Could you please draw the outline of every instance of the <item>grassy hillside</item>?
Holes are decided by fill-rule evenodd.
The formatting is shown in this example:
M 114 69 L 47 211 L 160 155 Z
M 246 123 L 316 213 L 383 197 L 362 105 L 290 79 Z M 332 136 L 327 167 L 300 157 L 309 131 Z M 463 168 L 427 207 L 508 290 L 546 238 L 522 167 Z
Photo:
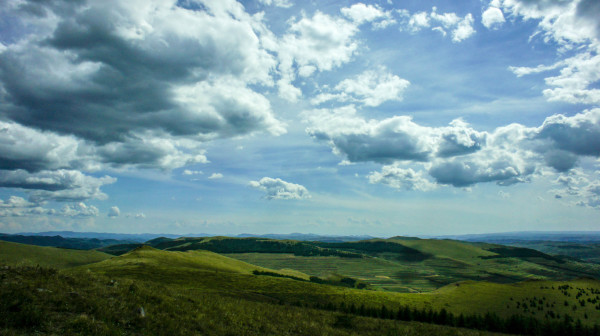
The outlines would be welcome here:
M 313 307 L 326 302 L 338 305 L 373 308 L 380 308 L 383 304 L 391 310 L 396 310 L 405 305 L 415 308 L 439 310 L 446 309 L 456 314 L 477 314 L 494 313 L 505 318 L 517 313 L 543 320 L 557 320 L 567 315 L 575 319 L 581 319 L 584 324 L 591 324 L 595 321 L 600 321 L 600 295 L 600 281 L 589 279 L 574 280 L 565 282 L 555 281 L 527 281 L 514 284 L 501 284 L 471 281 L 450 285 L 426 294 L 414 294 L 352 289 L 334 286 L 330 286 L 278 277 L 253 275 L 253 270 L 266 270 L 261 268 L 213 253 L 204 251 L 171 252 L 145 247 L 115 258 L 94 264 L 79 267 L 76 272 L 89 271 L 108 276 L 173 284 L 195 293 L 221 293 L 249 300 L 264 301 L 273 303 L 284 302 Z M 532 309 L 532 300 L 543 300 L 542 304 L 536 302 Z M 553 316 L 546 315 L 553 310 Z M 560 289 L 567 285 L 569 289 Z M 586 300 L 582 307 L 581 300 Z
M 115 279 L 93 273 L 83 272 L 71 274 L 40 268 L 0 268 L 0 277 L 2 281 L 0 288 L 0 335 L 42 334 L 63 335 L 329 335 L 442 335 L 484 336 L 501 334 L 414 322 L 403 322 L 351 315 L 317 309 L 276 304 L 264 300 L 239 298 L 234 292 L 226 293 L 191 291 L 178 286 L 150 281 L 121 278 Z
M 33 245 L 58 247 L 63 248 L 87 250 L 94 249 L 106 246 L 119 244 L 134 243 L 133 241 L 110 239 L 82 238 L 65 238 L 59 235 L 51 236 L 39 236 L 17 235 L 0 234 L 0 240 Z
M 200 271 L 205 272 L 225 272 L 243 274 L 249 275 L 256 271 L 270 272 L 278 274 L 294 276 L 307 280 L 310 276 L 295 270 L 274 270 L 252 265 L 242 261 L 217 254 L 212 252 L 199 250 L 182 252 L 176 251 L 163 251 L 144 245 L 119 257 L 114 258 L 90 265 L 83 266 L 83 268 L 92 270 L 98 273 L 105 273 L 113 275 L 122 275 L 133 276 L 140 273 L 145 277 L 148 270 L 154 270 L 153 275 L 159 275 L 163 274 L 168 276 L 172 273 L 180 273 Z
M 16 266 L 37 266 L 35 265 L 60 269 L 94 263 L 110 258 L 113 256 L 97 251 L 88 251 L 36 246 L 10 242 L 0 241 L 0 264 Z
M 522 247 L 533 249 L 546 253 L 556 255 L 561 255 L 570 257 L 593 263 L 600 264 L 600 243 L 596 242 L 569 242 L 547 241 L 507 241 L 506 245 Z
M 341 250 L 351 253 L 361 254 L 363 258 L 346 258 L 333 255 L 329 256 L 305 256 L 277 253 L 236 253 L 227 255 L 253 264 L 271 268 L 287 267 L 299 270 L 310 275 L 325 276 L 332 273 L 343 274 L 360 279 L 379 289 L 400 292 L 427 292 L 458 281 L 472 280 L 502 283 L 512 283 L 529 279 L 552 280 L 567 280 L 582 276 L 600 277 L 600 265 L 591 264 L 570 259 L 551 256 L 531 249 L 511 247 L 493 244 L 471 243 L 449 240 L 411 239 L 392 238 L 387 240 L 377 239 L 366 241 L 330 244 L 326 243 L 312 243 L 320 247 Z
M 529 281 L 512 284 L 502 284 L 469 281 L 450 285 L 426 294 L 415 294 L 353 289 L 270 275 L 255 275 L 256 270 L 266 273 L 279 273 L 207 251 L 164 251 L 145 246 L 118 257 L 61 271 L 36 267 L 28 268 L 0 267 L 0 334 L 40 331 L 62 334 L 76 333 L 87 334 L 246 334 L 250 335 L 281 334 L 379 335 L 404 333 L 418 335 L 485 334 L 446 327 L 392 321 L 387 319 L 398 318 L 504 331 L 510 321 L 519 321 L 520 325 L 548 325 L 550 329 L 526 329 L 534 333 L 568 326 L 561 333 L 575 334 L 577 325 L 570 321 L 580 320 L 581 326 L 591 326 L 600 320 L 600 281 L 589 279 L 566 281 Z M 30 246 L 34 251 L 40 247 Z

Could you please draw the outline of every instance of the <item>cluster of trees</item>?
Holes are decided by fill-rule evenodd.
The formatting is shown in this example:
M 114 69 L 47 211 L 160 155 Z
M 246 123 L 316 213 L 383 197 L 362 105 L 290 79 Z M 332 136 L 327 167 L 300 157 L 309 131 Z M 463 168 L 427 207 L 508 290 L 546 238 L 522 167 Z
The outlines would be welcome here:
M 364 289 L 368 288 L 367 284 L 350 277 L 344 277 L 328 279 L 325 279 L 314 276 L 310 276 L 309 281 L 315 283 L 332 285 L 337 286 L 347 287 L 351 288 Z M 287 278 L 299 281 L 308 281 L 299 277 L 274 272 L 266 271 L 254 270 L 253 273 L 255 275 L 261 275 L 277 277 Z
M 174 251 L 181 251 L 202 249 L 217 253 L 290 253 L 299 256 L 336 256 L 348 258 L 363 258 L 362 254 L 331 248 L 326 248 L 314 245 L 308 242 L 289 241 L 285 241 L 257 238 L 233 238 L 211 239 L 201 239 L 193 238 L 188 240 L 184 239 L 175 240 L 167 242 L 162 242 L 153 247 L 161 249 L 168 249 Z
M 398 254 L 400 259 L 406 261 L 422 261 L 432 257 L 432 255 L 422 252 L 416 249 L 412 248 L 393 242 L 375 240 L 373 241 L 368 241 L 348 242 L 338 243 L 312 242 L 316 245 L 325 248 L 341 249 L 345 250 L 354 251 L 361 253 L 374 254 L 389 252 Z
M 574 321 L 569 315 L 565 315 L 563 319 L 559 321 L 545 320 L 543 321 L 529 316 L 513 315 L 508 318 L 503 318 L 494 313 L 487 313 L 483 315 L 457 315 L 444 309 L 437 311 L 429 309 L 422 309 L 406 306 L 402 306 L 397 310 L 390 309 L 383 305 L 379 308 L 362 306 L 357 307 L 353 304 L 349 305 L 342 303 L 338 305 L 332 302 L 313 304 L 313 308 L 342 312 L 348 314 L 386 319 L 394 319 L 404 321 L 413 321 L 473 329 L 513 334 L 531 335 L 566 336 L 600 336 L 600 328 L 597 324 L 591 327 L 582 324 L 581 320 Z
M 352 288 L 363 289 L 369 288 L 367 284 L 350 277 L 343 277 L 339 279 L 324 279 L 314 276 L 310 276 L 310 281 L 315 283 L 332 285 Z

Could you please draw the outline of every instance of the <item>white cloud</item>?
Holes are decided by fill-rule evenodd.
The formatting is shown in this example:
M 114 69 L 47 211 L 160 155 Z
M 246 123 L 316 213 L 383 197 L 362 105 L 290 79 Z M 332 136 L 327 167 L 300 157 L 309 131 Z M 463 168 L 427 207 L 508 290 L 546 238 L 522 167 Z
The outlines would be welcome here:
M 521 17 L 526 20 L 538 20 L 538 31 L 546 43 L 555 42 L 560 46 L 558 51 L 562 54 L 568 50 L 575 50 L 575 55 L 558 61 L 551 65 L 540 65 L 534 68 L 524 67 L 510 67 L 512 71 L 519 76 L 556 69 L 560 69 L 559 75 L 546 78 L 546 83 L 550 88 L 544 90 L 543 94 L 551 101 L 562 101 L 572 103 L 595 104 L 600 103 L 600 91 L 595 87 L 600 80 L 600 25 L 598 18 L 600 14 L 600 7 L 595 0 L 534 2 L 518 0 L 503 0 L 502 8 L 515 16 Z
M 99 169 L 94 164 L 172 169 L 194 162 L 206 161 L 202 150 L 197 148 L 202 142 L 217 138 L 233 137 L 264 132 L 277 135 L 285 131 L 284 125 L 275 119 L 268 100 L 250 86 L 274 86 L 273 72 L 278 61 L 265 47 L 270 33 L 262 21 L 262 15 L 250 16 L 237 1 L 199 1 L 200 9 L 189 9 L 175 0 L 137 2 L 109 1 L 92 1 L 84 6 L 79 2 L 66 6 L 44 2 L 22 1 L 22 6 L 10 6 L 4 14 L 15 19 L 15 24 L 29 27 L 0 53 L 0 85 L 5 103 L 0 108 L 4 128 L 9 130 L 0 137 L 25 135 L 22 142 L 23 153 L 13 153 L 17 146 L 3 146 L 0 138 L 0 156 L 12 157 L 12 168 L 32 169 Z M 22 12 L 26 7 L 29 12 L 46 13 L 43 19 Z M 195 146 L 181 146 L 181 142 L 196 142 Z M 6 120 L 21 124 L 21 128 Z
M 473 16 L 469 13 L 458 23 L 456 27 L 452 32 L 452 42 L 460 42 L 472 36 L 476 32 L 472 26 L 474 22 Z
M 119 216 L 120 214 L 120 209 L 116 206 L 112 206 L 109 210 L 108 214 L 107 215 L 108 217 L 115 218 Z
M 33 207 L 36 205 L 33 203 L 29 202 L 21 197 L 15 196 L 10 196 L 8 200 L 6 201 L 0 200 L 0 208 L 24 208 Z
M 265 192 L 266 193 L 265 198 L 270 200 L 275 199 L 289 200 L 294 199 L 306 199 L 311 197 L 308 191 L 304 186 L 284 181 L 278 178 L 264 177 L 258 181 L 250 181 L 249 185 Z
M 223 174 L 219 173 L 215 173 L 211 174 L 208 178 L 209 179 L 219 179 L 223 178 Z
M 366 5 L 362 3 L 357 3 L 349 7 L 345 7 L 341 9 L 342 14 L 357 24 L 360 25 L 367 22 L 372 22 L 374 29 L 382 29 L 397 22 L 394 20 L 391 12 L 382 10 L 379 6 L 375 5 Z
M 479 150 L 485 143 L 487 135 L 483 132 L 477 132 L 460 120 L 455 120 L 447 127 L 434 128 L 421 126 L 413 122 L 409 116 L 395 116 L 380 121 L 374 120 L 366 120 L 358 116 L 356 110 L 352 105 L 336 109 L 321 109 L 304 112 L 305 121 L 309 124 L 306 132 L 317 140 L 327 141 L 332 148 L 334 153 L 342 155 L 351 162 L 370 161 L 385 163 L 403 160 L 422 162 L 428 161 L 435 157 L 448 157 L 466 154 Z
M 473 26 L 474 20 L 472 14 L 468 13 L 462 18 L 455 13 L 438 13 L 436 7 L 432 7 L 432 11 L 428 13 L 429 12 L 422 11 L 411 15 L 409 11 L 405 10 L 397 11 L 402 19 L 401 30 L 406 30 L 415 33 L 423 29 L 433 26 L 432 30 L 440 32 L 443 36 L 447 36 L 447 31 L 451 31 L 452 41 L 455 42 L 460 42 L 472 36 L 475 32 Z
M 0 187 L 7 188 L 14 188 L 24 190 L 29 193 L 29 198 L 31 202 L 38 203 L 44 202 L 49 200 L 70 202 L 91 199 L 97 199 L 102 200 L 107 198 L 107 195 L 101 192 L 100 188 L 104 185 L 116 182 L 115 178 L 108 176 L 98 178 L 86 175 L 78 171 L 70 170 L 42 171 L 34 173 L 30 173 L 24 170 L 16 170 L 12 171 L 0 170 Z
M 396 116 L 381 120 L 366 120 L 360 117 L 352 105 L 336 109 L 321 109 L 303 112 L 307 124 L 307 133 L 317 140 L 325 142 L 332 148 L 333 152 L 349 162 L 363 162 L 368 161 L 386 164 L 380 173 L 372 173 L 369 180 L 391 185 L 399 188 L 424 190 L 426 180 L 421 173 L 400 168 L 407 163 L 421 165 L 438 184 L 466 187 L 482 182 L 495 182 L 501 186 L 530 181 L 532 176 L 549 166 L 557 172 L 567 172 L 574 168 L 581 157 L 600 157 L 600 109 L 587 110 L 571 117 L 561 115 L 549 116 L 539 128 L 532 128 L 517 124 L 500 127 L 491 132 L 477 131 L 460 119 L 453 121 L 446 127 L 428 127 L 417 124 L 408 116 Z
M 482 23 L 486 28 L 491 29 L 496 29 L 500 27 L 505 21 L 504 15 L 500 9 L 496 7 L 490 7 L 483 12 L 482 17 Z
M 146 215 L 143 213 L 137 213 L 135 216 L 136 219 L 142 219 L 146 218 Z
M 273 5 L 277 7 L 286 8 L 292 7 L 293 5 L 293 3 L 289 0 L 257 0 L 261 3 L 268 6 Z
M 410 84 L 408 81 L 390 73 L 385 68 L 381 67 L 376 71 L 366 71 L 359 75 L 353 78 L 344 80 L 337 84 L 334 89 L 335 93 L 321 93 L 311 100 L 311 103 L 316 105 L 331 100 L 336 100 L 342 102 L 358 102 L 366 106 L 377 106 L 386 101 L 394 100 L 398 101 L 402 100 L 402 93 Z
M 190 176 L 191 175 L 200 175 L 205 174 L 201 171 L 197 171 L 185 169 L 182 173 L 184 175 Z
M 313 71 L 328 71 L 350 61 L 351 57 L 357 51 L 358 43 L 352 39 L 358 31 L 357 24 L 345 20 L 341 18 L 335 18 L 317 11 L 311 18 L 303 17 L 296 21 L 292 19 L 288 31 L 277 44 L 276 51 L 280 62 L 278 66 L 281 77 L 277 83 L 280 97 L 295 102 L 301 95 L 301 91 L 292 84 L 298 71 L 305 75 Z
M 382 167 L 381 172 L 373 172 L 368 175 L 369 182 L 374 184 L 377 183 L 385 184 L 397 189 L 426 191 L 431 190 L 435 188 L 435 184 L 423 177 L 423 172 L 421 171 L 415 172 L 412 168 L 404 169 L 397 165 L 387 165 Z
M 557 199 L 566 201 L 576 205 L 600 209 L 600 180 L 597 175 L 587 174 L 580 169 L 572 169 L 569 173 L 558 176 L 554 183 L 558 187 L 549 191 Z
M 70 205 L 66 205 L 61 209 L 60 214 L 67 217 L 97 217 L 99 214 L 99 210 L 94 206 L 88 206 L 82 202 L 77 203 Z
M 37 204 L 29 202 L 21 197 L 15 196 L 10 196 L 7 201 L 0 200 L 0 217 L 27 217 L 32 216 L 51 215 L 55 215 L 57 212 L 53 209 L 47 209 L 37 205 Z
M 417 13 L 412 15 L 409 20 L 408 24 L 410 28 L 413 32 L 417 32 L 423 28 L 428 27 L 430 26 L 428 13 L 424 12 L 419 12 Z

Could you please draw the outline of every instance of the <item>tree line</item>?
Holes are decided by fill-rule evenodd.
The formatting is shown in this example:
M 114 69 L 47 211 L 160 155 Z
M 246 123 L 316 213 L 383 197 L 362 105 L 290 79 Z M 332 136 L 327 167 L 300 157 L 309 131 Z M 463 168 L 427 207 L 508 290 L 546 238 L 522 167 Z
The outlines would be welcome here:
M 583 324 L 580 319 L 575 320 L 566 313 L 561 320 L 540 320 L 532 317 L 515 314 L 507 318 L 501 317 L 491 311 L 483 315 L 473 314 L 454 314 L 444 308 L 438 311 L 406 306 L 401 306 L 396 310 L 390 309 L 383 304 L 380 308 L 368 307 L 363 304 L 358 307 L 353 303 L 347 306 L 344 302 L 337 304 L 330 301 L 326 303 L 316 303 L 309 306 L 313 308 L 339 312 L 347 314 L 384 319 L 393 319 L 401 321 L 414 321 L 434 324 L 503 333 L 539 336 L 600 336 L 600 326 L 597 324 L 592 327 Z M 295 304 L 301 306 L 300 302 Z

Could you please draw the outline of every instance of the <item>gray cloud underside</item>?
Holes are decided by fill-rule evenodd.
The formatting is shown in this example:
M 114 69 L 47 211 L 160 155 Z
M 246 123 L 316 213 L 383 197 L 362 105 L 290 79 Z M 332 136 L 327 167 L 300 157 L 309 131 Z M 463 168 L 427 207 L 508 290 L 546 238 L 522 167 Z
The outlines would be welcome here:
M 259 40 L 252 27 L 253 19 L 242 10 L 241 5 L 231 3 L 230 9 L 206 3 L 213 13 L 188 10 L 166 2 L 149 4 L 141 9 L 120 1 L 91 1 L 84 6 L 73 5 L 69 15 L 43 3 L 28 3 L 29 13 L 35 7 L 47 17 L 53 15 L 56 19 L 48 24 L 51 31 L 45 36 L 37 35 L 10 46 L 0 54 L 0 76 L 9 104 L 3 104 L 1 114 L 24 125 L 65 134 L 69 134 L 101 144 L 124 141 L 133 134 L 149 130 L 159 131 L 175 136 L 198 136 L 202 138 L 226 137 L 247 134 L 262 130 L 282 132 L 281 124 L 273 117 L 267 99 L 246 87 L 247 82 L 269 84 L 269 71 L 274 65 L 273 57 L 259 47 Z M 33 22 L 40 19 L 16 12 Z M 203 93 L 201 97 L 192 98 L 196 93 Z
M 149 1 L 142 4 L 120 1 L 24 1 L 8 3 L 0 9 L 0 16 L 12 18 L 17 28 L 8 43 L 0 46 L 0 186 L 28 191 L 32 202 L 51 200 L 71 202 L 107 198 L 99 189 L 102 185 L 115 182 L 112 178 L 95 178 L 81 173 L 113 168 L 148 168 L 169 170 L 191 164 L 208 162 L 201 144 L 212 139 L 242 136 L 262 132 L 278 135 L 285 132 L 285 125 L 274 117 L 269 101 L 249 86 L 272 86 L 276 59 L 261 44 L 259 31 L 267 31 L 260 18 L 247 14 L 242 5 L 234 1 L 200 1 L 189 8 L 180 7 L 173 1 Z M 67 179 L 58 181 L 61 175 Z
M 477 131 L 461 120 L 455 120 L 447 127 L 429 127 L 418 125 L 407 116 L 397 116 L 378 121 L 361 119 L 354 108 L 350 106 L 334 110 L 312 110 L 304 113 L 308 126 L 307 131 L 315 140 L 328 142 L 334 152 L 350 162 L 361 162 L 370 161 L 385 164 L 383 173 L 372 174 L 369 180 L 412 189 L 428 189 L 426 181 L 414 171 L 398 168 L 403 164 L 419 164 L 426 168 L 429 175 L 436 183 L 464 187 L 484 182 L 494 182 L 505 185 L 528 181 L 531 175 L 548 166 L 559 172 L 567 172 L 575 167 L 580 156 L 600 158 L 600 109 L 587 110 L 571 117 L 560 115 L 548 117 L 540 127 L 530 128 L 516 124 L 498 128 L 490 133 Z M 399 183 L 400 179 L 409 179 L 407 183 Z
M 30 173 L 24 170 L 16 170 L 12 171 L 0 170 L 0 187 L 21 189 L 29 192 L 29 197 L 30 201 L 37 204 L 47 201 L 54 201 L 77 202 L 89 199 L 106 199 L 108 196 L 100 191 L 101 186 L 114 183 L 116 179 L 112 177 L 106 176 L 100 178 L 89 176 L 75 170 L 65 170 L 62 169 L 54 171 L 42 171 L 34 173 Z

